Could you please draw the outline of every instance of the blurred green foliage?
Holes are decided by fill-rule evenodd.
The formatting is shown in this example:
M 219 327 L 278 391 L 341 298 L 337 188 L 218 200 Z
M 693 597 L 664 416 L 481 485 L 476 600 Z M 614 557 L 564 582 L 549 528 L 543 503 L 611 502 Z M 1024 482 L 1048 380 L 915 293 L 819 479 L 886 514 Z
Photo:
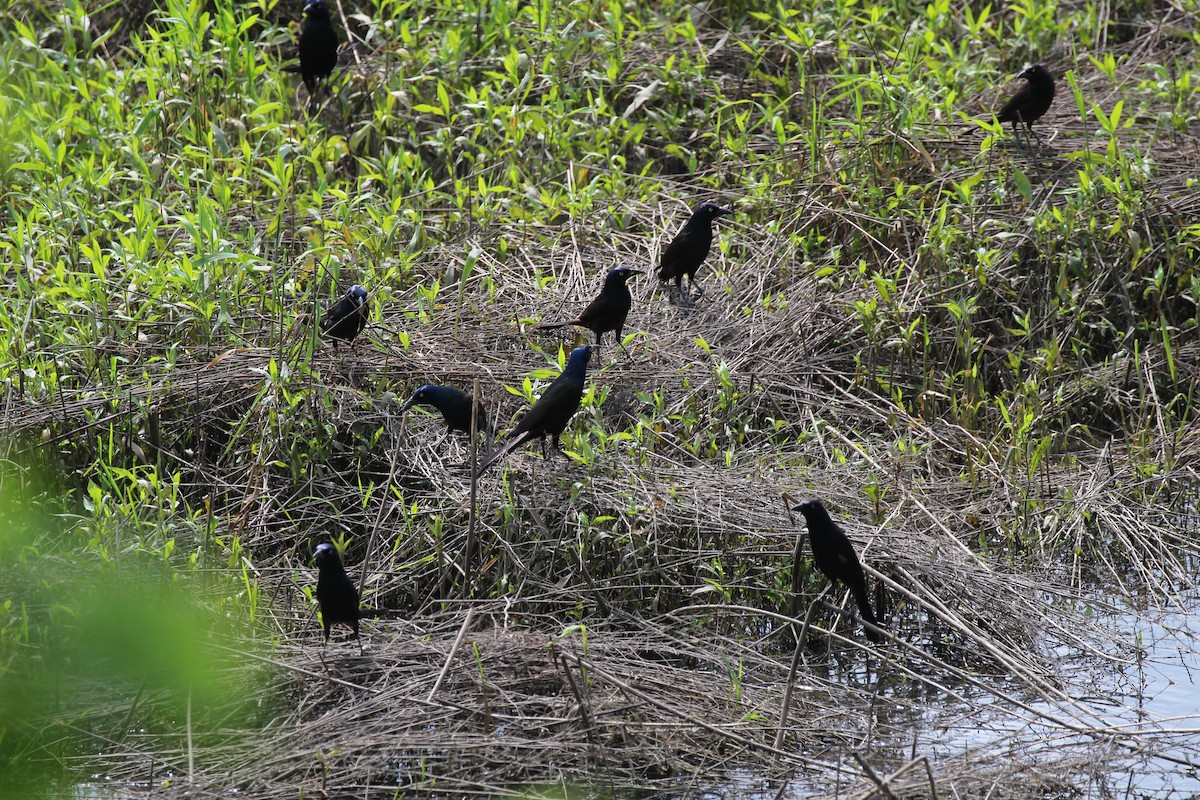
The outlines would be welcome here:
M 0 797 L 32 796 L 72 779 L 93 751 L 111 749 L 129 735 L 186 733 L 190 723 L 193 740 L 211 743 L 217 729 L 231 722 L 251 726 L 266 695 L 245 693 L 262 679 L 259 663 L 230 655 L 233 645 L 245 652 L 253 634 L 246 615 L 219 613 L 213 599 L 221 589 L 203 574 L 179 572 L 155 554 L 109 541 L 100 549 L 78 538 L 87 528 L 78 524 L 71 492 L 60 480 L 39 478 L 7 461 L 0 470 L 0 709 Z

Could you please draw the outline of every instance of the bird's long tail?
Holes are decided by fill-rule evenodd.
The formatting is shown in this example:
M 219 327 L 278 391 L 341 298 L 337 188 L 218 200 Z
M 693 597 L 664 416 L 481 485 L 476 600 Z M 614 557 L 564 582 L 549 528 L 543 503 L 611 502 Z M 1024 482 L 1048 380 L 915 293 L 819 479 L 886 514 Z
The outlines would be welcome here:
M 881 627 L 871 605 L 864 578 L 860 579 L 851 587 L 862 618 L 868 625 L 863 628 L 869 640 L 877 643 L 883 640 L 882 636 L 869 626 Z
M 551 330 L 560 328 L 575 324 L 574 322 L 560 322 L 554 323 L 542 324 L 538 326 L 538 330 Z
M 476 477 L 480 476 L 495 463 L 505 456 L 509 452 L 523 442 L 529 437 L 529 433 L 525 431 L 510 439 L 501 446 L 493 451 L 483 458 L 476 471 Z

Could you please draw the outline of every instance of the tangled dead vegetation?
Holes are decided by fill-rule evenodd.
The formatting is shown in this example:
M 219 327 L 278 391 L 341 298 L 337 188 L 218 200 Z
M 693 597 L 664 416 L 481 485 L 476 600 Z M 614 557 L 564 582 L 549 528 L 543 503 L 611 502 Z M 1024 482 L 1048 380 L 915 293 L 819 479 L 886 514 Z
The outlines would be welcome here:
M 479 482 L 474 514 L 467 441 L 420 411 L 399 417 L 399 403 L 414 386 L 433 381 L 479 386 L 501 429 L 525 406 L 521 381 L 534 370 L 552 371 L 566 338 L 536 334 L 536 322 L 587 301 L 608 266 L 650 265 L 687 205 L 681 200 L 636 203 L 553 224 L 506 219 L 425 254 L 423 282 L 378 304 L 370 329 L 351 352 L 316 345 L 310 316 L 282 324 L 272 310 L 252 303 L 235 322 L 245 347 L 191 350 L 167 362 L 152 342 L 91 354 L 96 364 L 120 356 L 117 388 L 85 369 L 55 397 L 8 396 L 5 431 L 34 446 L 107 437 L 130 464 L 170 463 L 187 506 L 210 511 L 181 525 L 179 538 L 210 549 L 236 533 L 271 603 L 263 631 L 247 634 L 247 655 L 264 663 L 277 713 L 265 727 L 190 749 L 154 734 L 127 737 L 105 774 L 165 794 L 250 797 L 505 794 L 527 784 L 585 784 L 601 790 L 860 797 L 888 790 L 895 796 L 1064 797 L 1135 758 L 1176 765 L 1171 738 L 1150 723 L 1118 728 L 1080 697 L 1082 673 L 1125 669 L 1138 647 L 1087 611 L 1107 605 L 1091 591 L 1104 583 L 1156 604 L 1186 604 L 1197 558 L 1194 510 L 1200 436 L 1194 416 L 1169 434 L 1156 428 L 1156 392 L 1176 397 L 1200 383 L 1200 346 L 1128 352 L 1119 329 L 1068 327 L 1053 309 L 1068 276 L 1043 271 L 1048 243 L 1013 233 L 1032 206 L 1054 204 L 1075 187 L 1073 151 L 1090 148 L 1089 129 L 1060 104 L 1043 151 L 1001 145 L 988 152 L 932 129 L 922 142 L 880 131 L 878 142 L 830 144 L 822 163 L 795 163 L 810 179 L 779 188 L 776 208 L 744 208 L 699 276 L 708 298 L 696 311 L 670 306 L 646 278 L 636 288 L 628 354 L 606 347 L 588 378 L 595 389 L 568 435 L 571 457 L 545 461 L 530 448 Z M 998 182 L 1014 163 L 1034 181 L 1030 199 L 988 205 L 968 227 L 994 259 L 965 265 L 940 248 L 930 223 L 865 218 L 837 173 L 885 146 L 909 151 L 910 180 L 937 192 L 978 172 L 978 159 L 993 159 Z M 819 494 L 842 520 L 889 603 L 889 644 L 867 650 L 840 597 L 825 600 L 806 636 L 794 694 L 785 702 L 793 651 L 789 635 L 823 584 L 811 574 L 797 615 L 788 592 L 797 534 L 781 500 L 782 492 Z M 1020 443 L 994 436 L 1003 408 L 962 406 L 971 387 L 926 369 L 930 353 L 954 351 L 965 329 L 949 307 L 970 283 L 982 293 L 969 336 L 987 351 L 980 383 L 1000 391 L 1019 379 L 1000 368 L 1036 338 L 1085 343 L 1059 383 L 1040 387 L 1038 427 L 1059 431 L 1035 467 Z M 1196 143 L 1146 126 L 1132 132 L 1164 167 L 1146 186 L 1137 242 L 1113 237 L 1078 242 L 1082 256 L 1104 264 L 1150 264 L 1163 227 L 1200 224 L 1200 204 L 1184 183 L 1200 164 Z M 321 660 L 306 561 L 314 543 L 343 535 L 367 603 L 396 614 L 368 624 L 363 658 L 336 641 Z M 1075 291 L 1082 306 L 1159 314 L 1171 330 L 1195 329 L 1195 297 L 1158 304 L 1130 290 L 1117 267 Z M 690 184 L 654 179 L 655 194 L 703 198 L 743 165 L 732 157 Z M 837 276 L 861 268 L 896 278 L 900 296 L 889 299 Z M 872 329 L 858 303 L 894 302 L 897 329 Z M 795 245 L 795 235 L 816 228 L 837 245 L 816 258 Z M 926 320 L 926 341 L 901 343 L 898 330 Z M 1140 467 L 1160 454 L 1169 478 Z M 941 740 L 913 720 L 962 734 Z M 266 637 L 279 644 L 264 656 L 251 643 Z M 296 303 L 315 309 L 316 286 Z

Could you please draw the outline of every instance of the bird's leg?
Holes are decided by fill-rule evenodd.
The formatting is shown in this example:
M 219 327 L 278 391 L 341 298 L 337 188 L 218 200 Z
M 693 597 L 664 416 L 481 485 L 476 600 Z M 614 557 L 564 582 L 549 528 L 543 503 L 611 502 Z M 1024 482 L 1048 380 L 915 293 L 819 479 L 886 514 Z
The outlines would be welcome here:
M 669 301 L 673 304 L 682 304 L 682 297 L 683 293 L 682 286 L 682 275 L 678 278 L 677 278 L 673 287 L 669 288 Z
M 1040 184 L 1045 185 L 1046 181 L 1041 171 L 1040 156 L 1043 146 L 1042 140 L 1039 134 L 1034 130 L 1031 124 L 1027 126 L 1028 134 L 1036 139 L 1036 148 L 1030 148 L 1033 152 L 1033 160 Z
M 670 295 L 670 301 L 674 304 L 682 306 L 686 306 L 685 300 L 685 296 L 682 285 L 682 274 L 676 280 Z
M 1017 120 L 1013 120 L 1013 132 L 1020 145 L 1026 149 L 1030 148 L 1029 147 L 1027 138 L 1024 132 L 1022 131 L 1021 126 Z
M 620 328 L 615 331 L 615 340 L 618 347 L 629 359 L 632 363 L 635 361 L 632 356 L 623 344 L 623 328 Z
M 319 78 L 314 84 L 309 94 L 307 109 L 307 113 L 311 118 L 315 113 L 319 113 L 319 95 L 323 82 Z
M 1038 146 L 1039 151 L 1043 144 L 1041 136 L 1037 131 L 1032 128 L 1032 124 L 1028 128 L 1028 133 L 1036 139 Z
M 685 292 L 683 288 L 683 277 L 681 274 L 678 284 L 680 292 L 680 297 L 681 305 L 688 308 L 695 308 L 695 302 L 691 294 L 691 290 L 695 286 L 694 281 L 694 277 L 689 278 L 689 289 Z

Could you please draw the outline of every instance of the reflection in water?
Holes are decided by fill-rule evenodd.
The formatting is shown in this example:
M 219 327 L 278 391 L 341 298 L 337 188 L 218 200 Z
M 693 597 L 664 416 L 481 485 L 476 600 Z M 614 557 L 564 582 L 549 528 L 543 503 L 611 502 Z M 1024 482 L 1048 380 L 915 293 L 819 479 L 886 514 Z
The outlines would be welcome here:
M 1108 745 L 1114 757 L 1127 750 L 1129 769 L 1125 774 L 1088 776 L 1099 796 L 1133 796 L 1144 798 L 1191 798 L 1200 795 L 1200 774 L 1190 765 L 1200 762 L 1200 623 L 1200 596 L 1187 597 L 1185 610 L 1112 613 L 1100 619 L 1103 625 L 1114 631 L 1126 631 L 1128 640 L 1140 643 L 1140 656 L 1125 663 L 1080 655 L 1061 648 L 1057 653 L 1062 672 L 1055 676 L 1075 703 L 1075 715 L 1089 728 L 1109 727 Z M 975 709 L 943 703 L 929 707 L 914 728 L 918 752 L 950 758 L 972 750 L 986 751 L 1002 744 L 1020 749 L 1025 757 L 1050 748 L 1098 743 L 1096 738 L 1069 730 L 1051 720 L 1074 723 L 1061 706 L 1029 701 L 1031 710 L 1047 715 L 1044 719 L 997 701 L 992 702 L 965 691 Z

